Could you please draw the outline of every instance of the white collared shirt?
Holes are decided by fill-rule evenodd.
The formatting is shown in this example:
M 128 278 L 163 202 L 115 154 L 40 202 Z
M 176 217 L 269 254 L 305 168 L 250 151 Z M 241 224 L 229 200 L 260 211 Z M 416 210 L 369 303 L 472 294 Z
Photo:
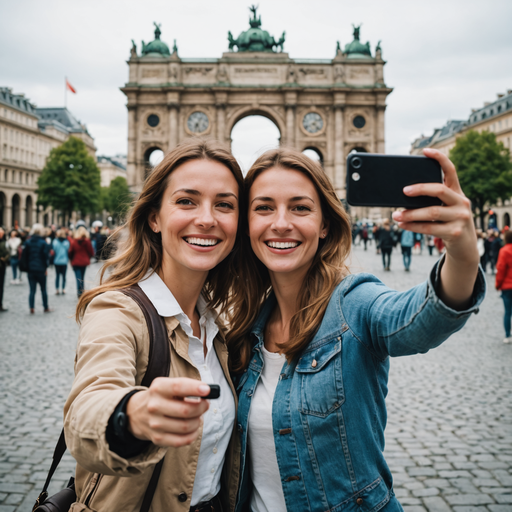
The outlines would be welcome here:
M 209 308 L 204 298 L 200 296 L 197 303 L 197 307 L 200 317 L 201 339 L 194 336 L 190 320 L 184 312 L 169 289 L 156 272 L 150 269 L 142 281 L 138 283 L 141 288 L 155 307 L 160 316 L 176 318 L 189 340 L 188 354 L 194 365 L 198 370 L 202 381 L 208 384 L 219 384 L 221 389 L 220 398 L 210 401 L 210 407 L 204 416 L 204 422 L 197 468 L 194 483 L 191 502 L 191 506 L 210 500 L 217 495 L 220 490 L 220 480 L 226 452 L 233 429 L 235 417 L 235 404 L 233 395 L 213 346 L 213 341 L 218 332 L 218 327 L 215 321 L 218 315 Z M 205 359 L 202 339 L 206 340 L 207 354 Z

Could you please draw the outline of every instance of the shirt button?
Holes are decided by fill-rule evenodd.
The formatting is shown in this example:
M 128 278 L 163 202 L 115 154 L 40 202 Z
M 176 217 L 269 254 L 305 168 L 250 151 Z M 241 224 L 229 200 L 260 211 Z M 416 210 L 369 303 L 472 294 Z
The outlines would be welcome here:
M 211 471 L 211 473 L 214 473 L 215 472 L 215 468 L 212 468 Z
M 358 505 L 362 505 L 364 502 L 363 498 L 357 498 L 356 503 Z
M 213 448 L 213 453 L 216 454 L 218 450 L 216 449 L 218 448 Z
M 216 415 L 218 411 L 217 412 L 217 408 L 216 409 L 215 407 L 214 412 Z
M 181 492 L 178 496 L 178 500 L 181 502 L 183 502 L 187 501 L 187 494 L 185 492 Z

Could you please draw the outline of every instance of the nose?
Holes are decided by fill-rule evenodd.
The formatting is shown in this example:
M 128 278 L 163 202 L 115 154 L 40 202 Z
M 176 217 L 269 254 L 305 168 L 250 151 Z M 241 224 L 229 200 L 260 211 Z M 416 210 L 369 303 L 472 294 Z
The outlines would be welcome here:
M 195 220 L 195 225 L 204 229 L 208 229 L 215 226 L 217 224 L 217 220 L 213 214 L 213 209 L 212 211 L 213 206 L 205 203 L 199 208 L 198 213 Z
M 286 208 L 278 208 L 275 215 L 272 225 L 273 230 L 280 233 L 284 233 L 291 230 L 292 228 L 289 217 L 289 213 Z

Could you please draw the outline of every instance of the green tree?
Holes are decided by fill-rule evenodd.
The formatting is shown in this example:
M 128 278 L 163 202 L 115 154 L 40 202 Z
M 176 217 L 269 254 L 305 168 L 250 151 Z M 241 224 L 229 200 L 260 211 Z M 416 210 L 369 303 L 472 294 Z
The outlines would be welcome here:
M 130 192 L 127 181 L 124 177 L 116 177 L 110 184 L 108 191 L 108 206 L 107 210 L 109 211 L 116 221 L 119 219 L 124 217 L 129 208 L 132 201 L 132 195 Z
M 79 211 L 83 214 L 96 212 L 100 196 L 100 171 L 97 166 L 94 158 L 90 155 L 84 142 L 76 137 L 71 137 L 60 146 L 51 150 L 48 160 L 38 180 L 38 203 L 44 207 L 49 206 L 64 213 L 64 223 L 69 219 L 73 211 Z
M 499 199 L 504 200 L 509 199 L 512 195 L 512 164 L 510 160 L 510 152 L 502 143 L 497 141 L 494 133 L 484 131 L 480 133 L 472 130 L 465 135 L 458 138 L 455 145 L 450 152 L 450 158 L 456 167 L 463 193 L 471 200 L 474 215 L 478 213 L 480 220 L 480 226 L 483 230 L 486 212 L 486 207 L 494 205 Z

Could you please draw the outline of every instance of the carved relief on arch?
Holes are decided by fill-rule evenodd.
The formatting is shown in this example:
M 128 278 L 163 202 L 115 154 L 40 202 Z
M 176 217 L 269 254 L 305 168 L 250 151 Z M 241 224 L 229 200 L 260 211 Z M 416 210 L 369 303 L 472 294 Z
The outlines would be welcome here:
M 282 113 L 279 112 L 277 108 L 258 105 L 251 105 L 235 108 L 229 108 L 226 114 L 226 137 L 229 138 L 235 124 L 244 118 L 253 115 L 259 115 L 267 118 L 275 124 L 279 130 L 282 138 L 286 136 L 286 127 L 285 120 L 283 116 L 284 111 L 281 107 Z

